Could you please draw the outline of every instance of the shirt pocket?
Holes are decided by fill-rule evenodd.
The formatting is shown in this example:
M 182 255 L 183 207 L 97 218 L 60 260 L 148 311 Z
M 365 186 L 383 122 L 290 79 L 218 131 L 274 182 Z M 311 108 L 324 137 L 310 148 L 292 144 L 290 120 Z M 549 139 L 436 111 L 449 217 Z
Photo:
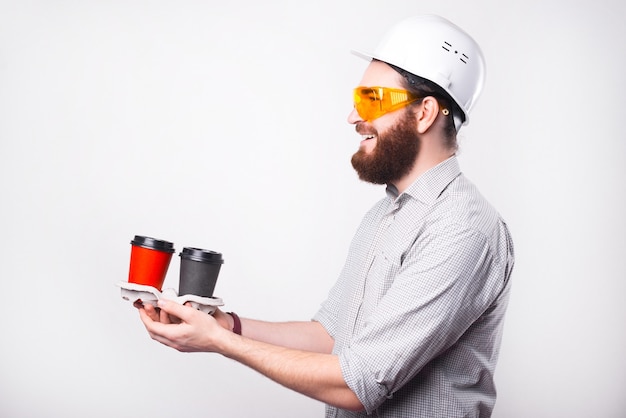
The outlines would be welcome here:
M 363 303 L 366 315 L 375 309 L 379 302 L 391 287 L 400 268 L 400 256 L 396 257 L 382 250 L 375 258 L 368 273 L 365 287 Z

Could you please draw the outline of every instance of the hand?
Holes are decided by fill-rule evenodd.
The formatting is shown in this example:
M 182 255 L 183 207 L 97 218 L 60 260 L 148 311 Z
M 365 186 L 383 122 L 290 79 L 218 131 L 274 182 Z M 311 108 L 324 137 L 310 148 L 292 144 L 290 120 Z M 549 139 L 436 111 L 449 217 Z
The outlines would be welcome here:
M 140 303 L 135 304 L 139 310 L 140 317 L 150 335 L 154 340 L 183 352 L 205 351 L 218 353 L 248 366 L 282 385 L 325 403 L 345 409 L 356 410 L 364 410 L 360 401 L 344 381 L 338 356 L 330 354 L 329 342 L 333 340 L 317 322 L 291 323 L 261 326 L 261 330 L 272 331 L 283 328 L 283 334 L 296 334 L 304 328 L 306 336 L 305 341 L 310 342 L 314 336 L 324 336 L 322 345 L 317 341 L 312 347 L 324 347 L 323 353 L 286 347 L 237 335 L 230 331 L 229 315 L 217 310 L 214 317 L 192 307 L 181 305 L 173 301 L 159 300 L 157 310 L 150 305 L 144 306 Z M 246 321 L 259 325 L 264 323 L 252 321 Z
M 160 311 L 155 310 L 151 305 L 138 307 L 140 317 L 152 339 L 182 352 L 197 352 L 201 351 L 214 352 L 219 352 L 218 343 L 228 331 L 212 316 L 202 312 L 188 305 L 184 306 L 172 301 L 159 300 L 158 307 Z M 221 315 L 228 316 L 222 312 Z
M 169 316 L 166 312 L 161 310 L 160 308 L 156 308 L 150 304 L 144 305 L 141 300 L 137 300 L 132 304 L 138 309 L 145 309 L 145 313 L 154 321 L 168 324 L 171 323 L 180 323 L 180 319 L 176 317 Z
M 216 320 L 223 328 L 227 330 L 232 331 L 232 330 L 234 326 L 234 321 L 231 315 L 225 313 L 218 308 L 216 308 L 216 311 L 212 314 L 213 316 Z

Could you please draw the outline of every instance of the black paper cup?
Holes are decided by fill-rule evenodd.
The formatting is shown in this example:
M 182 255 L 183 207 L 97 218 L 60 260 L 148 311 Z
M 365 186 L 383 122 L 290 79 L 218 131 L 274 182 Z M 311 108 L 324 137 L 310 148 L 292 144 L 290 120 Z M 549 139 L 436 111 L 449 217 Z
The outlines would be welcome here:
M 214 251 L 189 247 L 185 247 L 179 255 L 181 258 L 179 282 L 179 295 L 194 295 L 202 297 L 212 297 L 216 284 L 221 266 L 224 262 L 222 254 Z

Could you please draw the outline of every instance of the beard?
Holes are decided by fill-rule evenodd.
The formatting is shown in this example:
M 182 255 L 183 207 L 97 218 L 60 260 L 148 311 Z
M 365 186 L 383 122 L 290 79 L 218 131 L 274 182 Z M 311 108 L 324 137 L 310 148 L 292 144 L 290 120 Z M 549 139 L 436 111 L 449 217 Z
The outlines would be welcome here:
M 363 134 L 373 134 L 377 136 L 376 144 L 373 150 L 368 153 L 362 148 L 352 156 L 351 163 L 361 180 L 375 184 L 389 184 L 399 180 L 410 172 L 414 165 L 419 151 L 420 140 L 416 130 L 416 119 L 414 113 L 406 109 L 404 114 L 396 125 L 379 134 L 373 127 L 367 128 L 362 122 L 356 125 L 356 132 Z

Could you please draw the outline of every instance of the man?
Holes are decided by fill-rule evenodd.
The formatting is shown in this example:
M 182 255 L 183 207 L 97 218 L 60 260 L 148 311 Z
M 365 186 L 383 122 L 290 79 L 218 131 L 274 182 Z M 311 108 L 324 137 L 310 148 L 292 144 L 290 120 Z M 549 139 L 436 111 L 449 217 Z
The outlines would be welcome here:
M 177 350 L 217 352 L 246 365 L 287 387 L 328 404 L 326 416 L 345 417 L 373 414 L 386 417 L 490 417 L 496 397 L 493 379 L 513 265 L 513 247 L 505 222 L 460 172 L 456 156 L 456 133 L 467 120 L 468 113 L 481 91 L 485 65 L 478 45 L 462 30 L 438 16 L 420 16 L 402 21 L 390 30 L 373 54 L 358 53 L 371 60 L 355 93 L 355 107 L 348 119 L 363 139 L 351 162 L 362 180 L 387 185 L 386 194 L 366 215 L 353 240 L 344 269 L 313 321 L 276 323 L 245 319 L 217 310 L 213 316 L 170 301 L 159 301 L 159 310 L 137 303 L 141 318 L 152 338 Z

